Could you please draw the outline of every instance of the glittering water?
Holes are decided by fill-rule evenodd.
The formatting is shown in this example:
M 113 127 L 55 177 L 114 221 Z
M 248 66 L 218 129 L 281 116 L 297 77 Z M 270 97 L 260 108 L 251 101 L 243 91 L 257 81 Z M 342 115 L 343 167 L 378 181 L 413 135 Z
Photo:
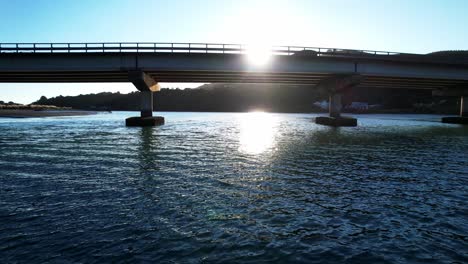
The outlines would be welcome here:
M 316 125 L 311 121 L 314 115 L 301 114 L 223 113 L 162 113 L 166 118 L 166 125 L 153 128 L 126 128 L 123 119 L 136 113 L 123 112 L 84 117 L 32 119 L 0 119 L 0 263 L 75 262 L 99 263 L 106 262 L 192 262 L 272 262 L 425 263 L 467 263 L 468 256 L 468 127 L 438 123 L 440 116 L 358 115 L 360 127 L 335 129 Z

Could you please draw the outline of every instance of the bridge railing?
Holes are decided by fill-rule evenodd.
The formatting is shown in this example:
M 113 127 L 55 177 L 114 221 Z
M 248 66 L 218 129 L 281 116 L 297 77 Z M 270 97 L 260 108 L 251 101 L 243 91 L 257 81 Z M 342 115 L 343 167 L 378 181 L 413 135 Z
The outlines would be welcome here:
M 167 43 L 161 42 L 157 43 L 143 42 L 107 42 L 105 43 L 0 43 L 0 53 L 104 53 L 109 52 L 114 53 L 118 52 L 141 53 L 145 52 L 156 53 L 212 53 L 235 54 L 247 54 L 252 51 L 252 46 L 241 44 L 192 43 Z M 291 46 L 273 46 L 271 47 L 266 47 L 264 52 L 268 52 L 274 55 L 289 55 L 312 56 L 374 56 L 378 55 L 382 56 L 399 55 L 403 55 L 404 53 L 395 52 L 364 50 L 341 49 L 335 48 L 309 47 Z M 417 54 L 407 54 L 411 56 Z

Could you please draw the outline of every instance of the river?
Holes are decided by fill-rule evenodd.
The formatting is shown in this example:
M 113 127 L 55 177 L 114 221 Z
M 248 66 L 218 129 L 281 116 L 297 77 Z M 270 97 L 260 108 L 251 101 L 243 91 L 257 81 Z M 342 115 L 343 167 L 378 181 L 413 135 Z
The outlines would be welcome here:
M 150 128 L 129 128 L 124 125 L 124 118 L 138 114 L 129 112 L 117 112 L 92 116 L 13 119 L 0 119 L 0 263 L 142 262 L 163 263 L 260 263 L 264 262 L 295 263 L 468 263 L 468 126 L 441 124 L 437 115 L 356 115 L 360 126 L 353 128 L 333 128 L 316 125 L 312 122 L 314 114 L 232 113 L 158 113 L 166 118 L 165 126 Z

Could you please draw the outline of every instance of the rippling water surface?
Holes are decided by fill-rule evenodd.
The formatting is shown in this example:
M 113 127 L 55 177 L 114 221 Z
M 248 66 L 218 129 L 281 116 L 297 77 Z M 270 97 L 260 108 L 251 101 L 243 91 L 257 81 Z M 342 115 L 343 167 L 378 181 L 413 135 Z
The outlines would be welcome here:
M 440 116 L 408 115 L 359 115 L 359 127 L 335 129 L 316 125 L 311 121 L 314 115 L 301 114 L 223 113 L 162 113 L 166 118 L 166 125 L 153 128 L 126 128 L 123 119 L 136 113 L 123 112 L 96 116 L 36 119 L 0 119 L 0 263 L 67 262 L 177 262 L 266 262 L 431 263 L 468 263 L 468 127 L 438 123 Z

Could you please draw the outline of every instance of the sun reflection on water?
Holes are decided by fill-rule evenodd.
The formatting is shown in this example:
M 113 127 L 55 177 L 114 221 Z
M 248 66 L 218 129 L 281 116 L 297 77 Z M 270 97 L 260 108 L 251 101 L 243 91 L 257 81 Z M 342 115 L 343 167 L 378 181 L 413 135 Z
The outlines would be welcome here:
M 277 121 L 275 117 L 268 113 L 262 112 L 252 112 L 244 114 L 240 117 L 240 134 L 239 139 L 240 145 L 239 150 L 246 153 L 253 154 L 258 154 L 262 153 L 273 146 L 275 139 L 274 139 L 276 128 Z

